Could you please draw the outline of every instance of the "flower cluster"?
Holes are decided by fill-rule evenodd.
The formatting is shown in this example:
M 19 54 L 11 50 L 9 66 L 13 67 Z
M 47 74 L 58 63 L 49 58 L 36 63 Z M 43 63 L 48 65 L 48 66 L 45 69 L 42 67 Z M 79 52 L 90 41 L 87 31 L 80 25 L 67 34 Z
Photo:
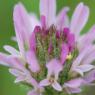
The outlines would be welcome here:
M 30 85 L 31 89 L 28 93 L 28 95 L 47 95 L 51 94 L 56 95 L 64 95 L 65 92 L 70 93 L 68 94 L 75 93 L 79 93 L 82 91 L 82 87 L 84 87 L 88 85 L 94 85 L 95 75 L 95 67 L 93 64 L 95 60 L 95 47 L 94 43 L 95 37 L 95 24 L 90 30 L 90 31 L 85 34 L 81 35 L 81 31 L 84 27 L 87 22 L 89 15 L 89 8 L 85 5 L 82 3 L 78 4 L 72 16 L 71 21 L 70 21 L 68 16 L 67 14 L 69 10 L 69 7 L 67 7 L 63 8 L 61 12 L 56 16 L 56 0 L 40 0 L 40 21 L 38 21 L 38 20 L 34 14 L 29 14 L 21 3 L 19 3 L 14 7 L 13 18 L 15 28 L 16 38 L 15 36 L 15 41 L 17 42 L 19 50 L 15 49 L 15 48 L 5 44 L 4 49 L 8 52 L 7 54 L 0 52 L 0 65 L 4 65 L 9 67 L 9 72 L 16 77 L 15 83 L 19 83 Z

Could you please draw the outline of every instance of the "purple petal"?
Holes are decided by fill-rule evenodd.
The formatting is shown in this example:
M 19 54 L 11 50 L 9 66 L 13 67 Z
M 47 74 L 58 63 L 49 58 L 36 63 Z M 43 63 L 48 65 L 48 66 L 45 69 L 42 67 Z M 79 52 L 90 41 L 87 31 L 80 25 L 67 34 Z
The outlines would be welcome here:
M 46 17 L 42 15 L 41 18 L 41 24 L 44 29 L 46 29 Z
M 90 54 L 89 54 L 87 58 L 86 58 L 82 61 L 84 65 L 85 64 L 92 64 L 95 60 L 95 52 L 94 51 Z
M 24 73 L 16 69 L 9 69 L 9 72 L 13 75 L 17 77 L 23 75 L 24 75 Z
M 7 56 L 9 56 L 3 53 L 0 53 L 0 64 L 6 66 L 10 66 L 10 60 L 8 60 Z
M 75 35 L 71 33 L 70 33 L 67 38 L 70 51 L 72 51 L 74 49 L 75 45 Z
M 57 81 L 59 73 L 62 69 L 63 67 L 61 63 L 56 59 L 52 59 L 49 63 L 46 64 L 46 66 L 48 70 L 48 77 L 50 77 L 53 73 L 55 76 L 55 78 Z
M 52 41 L 50 41 L 48 51 L 49 54 L 51 54 L 54 48 L 53 47 Z
M 77 67 L 79 69 L 83 72 L 87 72 L 95 68 L 94 65 L 86 64 L 88 65 L 84 64 L 86 65 L 81 65 Z
M 95 79 L 95 70 L 90 71 L 92 72 L 87 73 L 85 77 L 84 78 L 84 79 L 88 84 L 94 81 Z
M 58 91 L 62 91 L 62 88 L 60 84 L 56 81 L 52 84 L 52 85 L 54 89 Z
M 40 15 L 44 15 L 46 18 L 47 27 L 48 27 L 53 24 L 54 24 L 54 22 L 56 14 L 56 0 L 40 0 Z
M 95 25 L 93 26 L 92 27 L 89 31 L 89 32 L 81 36 L 78 41 L 78 48 L 80 52 L 86 47 L 90 44 L 94 44 L 93 43 L 95 39 Z
M 76 8 L 72 17 L 70 30 L 72 30 L 70 31 L 76 34 L 76 39 L 79 35 L 81 30 L 82 30 L 86 23 L 88 19 L 89 15 L 89 8 L 82 3 L 80 3 Z
M 21 70 L 25 69 L 24 65 L 26 65 L 21 62 L 23 61 L 21 61 L 17 58 L 12 57 L 14 58 L 9 57 L 8 60 L 10 60 L 9 63 L 11 68 L 13 68 Z
M 20 60 L 16 58 L 6 55 L 2 53 L 0 53 L 0 64 L 11 67 L 11 68 L 15 68 L 20 69 L 20 70 L 24 68 L 24 66 Z
M 17 77 L 16 82 L 18 82 L 25 81 L 25 82 L 30 84 L 36 89 L 38 86 L 38 84 L 36 80 L 32 77 L 30 72 L 26 69 L 23 69 L 19 71 L 20 70 L 14 69 L 10 69 L 10 71 L 9 69 L 10 73 Z
M 88 57 L 88 55 L 92 53 L 95 49 L 95 46 L 89 45 L 88 47 L 81 52 L 80 52 L 79 56 L 75 59 L 72 66 L 75 67 L 81 64 L 81 63 L 83 59 Z
M 66 27 L 63 29 L 63 33 L 64 37 L 67 37 L 67 39 L 70 33 L 70 29 Z
M 38 88 L 38 82 L 32 77 L 30 73 L 28 74 L 30 75 L 26 78 L 29 78 L 25 81 L 30 84 L 36 89 Z M 26 74 L 28 75 L 27 71 Z
M 20 70 L 24 69 L 24 65 L 19 59 L 12 56 L 7 55 L 2 53 L 0 53 L 0 64 L 11 67 L 11 68 L 15 68 Z
M 59 30 L 61 29 L 62 31 L 65 27 L 69 27 L 69 19 L 67 15 L 67 12 L 70 10 L 68 9 L 70 8 L 66 7 L 63 9 L 62 10 L 59 14 L 58 13 L 56 25 Z
M 39 20 L 38 19 L 35 14 L 29 14 L 30 22 L 31 28 L 31 32 L 33 32 L 36 26 L 41 26 L 41 24 Z
M 22 81 L 26 82 L 32 79 L 31 75 L 27 72 L 26 73 L 26 69 L 22 70 L 14 69 L 9 69 L 9 72 L 16 77 L 15 83 L 21 82 Z
M 63 87 L 76 88 L 80 87 L 84 82 L 82 78 L 78 78 L 71 80 L 64 84 Z
M 30 37 L 30 50 L 34 51 L 35 53 L 36 51 L 36 41 L 35 32 L 32 32 L 31 36 Z
M 15 6 L 13 15 L 14 23 L 16 34 L 18 44 L 21 54 L 25 55 L 24 54 L 25 49 L 24 45 L 27 45 L 28 48 L 29 44 L 29 32 L 31 32 L 30 25 L 29 15 L 27 13 L 24 7 L 20 2 L 19 4 L 18 4 Z
M 69 90 L 70 94 L 75 93 L 81 93 L 82 89 L 81 91 L 81 88 L 70 88 Z
M 77 69 L 77 67 L 73 69 L 73 72 L 75 72 L 81 75 L 82 76 L 84 76 L 84 72 L 80 69 Z
M 61 50 L 61 54 L 60 58 L 61 60 L 61 64 L 64 64 L 65 61 L 69 51 L 68 46 L 69 45 L 63 44 L 62 45 Z
M 18 57 L 20 55 L 18 51 L 14 48 L 8 45 L 5 45 L 4 48 L 5 50 L 14 56 Z
M 95 66 L 93 65 L 88 65 L 90 64 L 86 65 L 87 64 L 78 66 L 74 69 L 72 70 L 78 73 L 82 76 L 83 76 L 83 73 L 86 72 L 87 72 L 95 68 Z
M 32 32 L 36 33 L 40 33 L 41 31 L 41 27 L 39 26 L 35 26 L 34 31 Z
M 40 70 L 40 66 L 39 65 L 36 57 L 34 52 L 32 51 L 28 51 L 26 55 L 27 61 L 29 65 L 29 69 L 30 68 L 32 72 L 38 72 Z
M 50 83 L 48 79 L 45 79 L 41 81 L 39 85 L 42 86 L 46 86 L 50 85 Z
M 57 31 L 56 34 L 56 38 L 59 39 L 60 37 L 60 33 L 61 35 L 60 31 Z
M 25 77 L 24 76 L 20 76 L 16 78 L 15 83 L 18 83 L 25 80 Z

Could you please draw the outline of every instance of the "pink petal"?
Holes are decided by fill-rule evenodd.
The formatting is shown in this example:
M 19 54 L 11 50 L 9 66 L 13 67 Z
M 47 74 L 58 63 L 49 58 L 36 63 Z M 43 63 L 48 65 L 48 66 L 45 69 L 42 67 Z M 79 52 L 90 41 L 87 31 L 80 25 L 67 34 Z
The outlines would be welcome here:
M 63 44 L 62 45 L 61 50 L 61 54 L 60 58 L 61 60 L 61 64 L 64 64 L 65 61 L 69 51 L 68 46 L 69 45 Z
M 60 84 L 56 81 L 52 84 L 52 85 L 54 89 L 58 91 L 62 91 L 62 88 Z
M 28 75 L 27 78 L 26 82 L 32 85 L 35 89 L 38 88 L 38 83 L 31 75 L 31 74 L 26 72 L 26 75 Z
M 94 81 L 95 79 L 95 70 L 90 71 L 92 72 L 87 73 L 85 77 L 84 78 L 84 79 L 88 84 Z
M 82 70 L 76 68 L 74 69 L 73 70 L 73 71 L 81 75 L 82 76 L 84 76 L 84 74 Z
M 9 72 L 13 75 L 17 77 L 18 76 L 24 75 L 24 73 L 16 69 L 9 69 Z
M 30 37 L 30 50 L 35 51 L 36 51 L 36 41 L 35 32 L 32 32 L 31 36 Z
M 95 68 L 95 66 L 93 65 L 88 65 L 90 64 L 86 65 L 87 64 L 78 66 L 74 69 L 73 70 L 78 73 L 82 76 L 83 76 L 83 73 L 86 72 L 87 72 Z
M 95 39 L 95 25 L 93 25 L 89 31 L 88 34 L 87 32 L 84 38 L 85 41 L 86 39 L 86 44 L 91 43 L 93 43 L 93 42 Z M 88 42 L 89 43 L 87 43 L 87 42 Z
M 48 53 L 51 54 L 54 48 L 52 42 L 53 41 L 50 41 L 48 49 Z
M 20 76 L 16 78 L 15 83 L 18 83 L 22 81 L 25 81 L 25 77 L 24 76 Z
M 20 69 L 20 71 L 16 69 L 10 69 L 10 71 L 9 69 L 10 73 L 17 77 L 15 81 L 15 82 L 19 82 L 24 81 L 27 83 L 31 84 L 35 89 L 39 86 L 38 85 L 37 81 L 33 78 L 28 70 L 24 69 L 21 71 Z
M 71 53 L 74 48 L 75 46 L 75 35 L 71 33 L 69 33 L 67 38 L 69 47 L 69 50 Z
M 42 86 L 46 86 L 50 85 L 50 83 L 48 79 L 45 79 L 41 81 L 39 85 Z
M 56 13 L 56 0 L 40 0 L 40 15 L 44 15 L 46 17 L 47 27 L 48 27 L 53 24 L 54 24 L 55 17 Z
M 30 22 L 31 28 L 31 32 L 33 32 L 35 27 L 37 26 L 41 26 L 41 24 L 36 16 L 36 15 L 31 13 L 30 15 L 29 13 Z
M 40 67 L 36 57 L 34 52 L 32 51 L 28 51 L 26 55 L 27 61 L 29 65 L 29 69 L 30 68 L 32 72 L 38 72 L 40 69 Z
M 89 32 L 81 36 L 78 41 L 78 48 L 80 52 L 86 47 L 90 44 L 94 44 L 93 43 L 95 39 L 95 25 L 93 26 L 92 27 L 89 31 Z
M 70 88 L 69 90 L 70 94 L 75 93 L 81 93 L 82 89 L 81 91 L 81 88 Z
M 84 65 L 85 64 L 92 64 L 95 60 L 95 52 L 94 51 L 90 54 L 89 54 L 87 58 L 86 58 L 82 61 Z
M 79 69 L 83 72 L 87 72 L 95 68 L 94 65 L 86 64 L 88 65 L 84 64 L 86 65 L 81 65 L 77 67 Z
M 60 72 L 63 68 L 62 64 L 56 59 L 52 59 L 49 63 L 46 64 L 46 66 L 48 70 L 48 77 L 49 77 L 53 74 L 54 74 L 56 79 L 58 79 L 58 76 Z
M 4 48 L 5 50 L 14 56 L 16 56 L 16 57 L 20 55 L 18 51 L 14 48 L 8 45 L 5 45 Z
M 70 29 L 71 31 L 72 32 L 76 34 L 76 39 L 79 35 L 81 30 L 82 30 L 86 23 L 88 19 L 89 15 L 89 8 L 82 3 L 80 3 L 76 8 L 72 17 Z
M 15 6 L 13 15 L 14 23 L 16 34 L 18 44 L 21 54 L 25 55 L 24 54 L 25 49 L 24 45 L 27 45 L 28 48 L 29 44 L 29 32 L 31 32 L 30 25 L 29 15 L 27 13 L 24 7 L 20 2 L 19 4 L 18 4 Z
M 0 64 L 6 66 L 10 66 L 9 62 L 10 64 L 10 60 L 8 60 L 7 56 L 9 56 L 5 54 L 0 52 Z
M 13 56 L 13 58 L 11 57 L 8 58 L 11 69 L 12 68 L 13 68 L 21 70 L 25 69 L 24 65 L 18 58 L 14 58 Z
M 75 59 L 72 66 L 75 67 L 81 64 L 82 61 L 85 57 L 86 59 L 88 55 L 92 53 L 95 49 L 95 46 L 89 45 L 88 47 L 81 52 L 80 52 L 79 56 Z
M 0 53 L 0 64 L 11 67 L 11 68 L 15 68 L 20 70 L 24 69 L 24 65 L 19 59 L 12 56 L 7 55 L 3 53 Z
M 83 79 L 79 78 L 75 78 L 77 79 L 73 79 L 64 84 L 63 87 L 76 88 L 80 87 L 84 82 Z
M 46 29 L 46 17 L 42 15 L 41 18 L 41 23 L 42 27 Z
M 63 8 L 59 14 L 58 13 L 56 25 L 59 30 L 61 29 L 61 30 L 65 28 L 65 27 L 69 27 L 69 19 L 67 15 L 67 13 L 69 10 L 68 6 L 67 8 L 66 6 L 64 9 Z

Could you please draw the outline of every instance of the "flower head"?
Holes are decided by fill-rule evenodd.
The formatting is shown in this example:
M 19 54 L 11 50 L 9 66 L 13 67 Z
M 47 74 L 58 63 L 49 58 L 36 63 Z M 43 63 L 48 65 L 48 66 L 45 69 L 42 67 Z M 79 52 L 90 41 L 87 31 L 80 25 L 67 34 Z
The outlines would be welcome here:
M 89 10 L 88 6 L 84 5 L 83 3 L 79 3 L 74 12 L 70 21 L 68 16 L 67 14 L 70 8 L 68 7 L 63 8 L 61 12 L 57 15 L 56 14 L 56 0 L 40 0 L 40 20 L 38 20 L 36 16 L 32 14 L 29 14 L 24 7 L 23 4 L 19 3 L 14 7 L 13 18 L 16 36 L 16 41 L 18 45 L 19 50 L 18 50 L 11 46 L 7 45 L 4 46 L 4 48 L 8 53 L 9 54 L 1 53 L 0 54 L 0 64 L 4 65 L 9 67 L 9 72 L 16 77 L 15 83 L 22 83 L 26 84 L 30 86 L 32 90 L 28 92 L 28 95 L 43 95 L 50 92 L 58 94 L 58 93 L 63 94 L 65 90 L 68 94 L 74 93 L 79 93 L 82 91 L 81 87 L 83 87 L 87 85 L 92 85 L 92 83 L 95 79 L 95 66 L 92 64 L 95 60 L 95 52 L 94 54 L 95 48 L 94 43 L 93 43 L 95 39 L 95 25 L 93 26 L 87 34 L 81 35 L 80 34 L 81 31 L 84 27 L 88 19 L 89 15 Z

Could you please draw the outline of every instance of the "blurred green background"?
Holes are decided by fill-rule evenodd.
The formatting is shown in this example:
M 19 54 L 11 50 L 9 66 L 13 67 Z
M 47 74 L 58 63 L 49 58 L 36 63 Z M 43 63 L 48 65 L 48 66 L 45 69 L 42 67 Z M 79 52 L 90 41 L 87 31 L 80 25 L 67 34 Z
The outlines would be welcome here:
M 3 49 L 3 45 L 8 44 L 14 46 L 15 46 L 15 43 L 11 41 L 10 37 L 11 38 L 14 34 L 15 35 L 13 23 L 13 20 L 12 15 L 14 6 L 17 2 L 21 2 L 25 5 L 26 9 L 30 12 L 32 12 L 36 13 L 39 18 L 39 0 L 0 0 L 0 51 L 4 51 Z M 0 95 L 26 95 L 26 93 L 28 89 L 24 87 L 13 83 L 14 79 L 15 79 L 12 75 L 8 73 L 8 68 L 1 66 L 0 67 Z M 87 24 L 83 30 L 82 32 L 87 32 L 90 28 L 95 22 L 95 0 L 57 0 L 57 14 L 61 8 L 65 6 L 69 6 L 70 7 L 70 11 L 69 16 L 71 17 L 72 12 L 73 12 L 75 7 L 79 2 L 83 2 L 87 5 L 89 6 L 90 10 L 90 15 L 89 20 Z M 89 89 L 88 90 L 88 87 L 85 94 L 81 94 L 84 95 L 95 95 L 95 90 L 94 92 L 95 87 Z

